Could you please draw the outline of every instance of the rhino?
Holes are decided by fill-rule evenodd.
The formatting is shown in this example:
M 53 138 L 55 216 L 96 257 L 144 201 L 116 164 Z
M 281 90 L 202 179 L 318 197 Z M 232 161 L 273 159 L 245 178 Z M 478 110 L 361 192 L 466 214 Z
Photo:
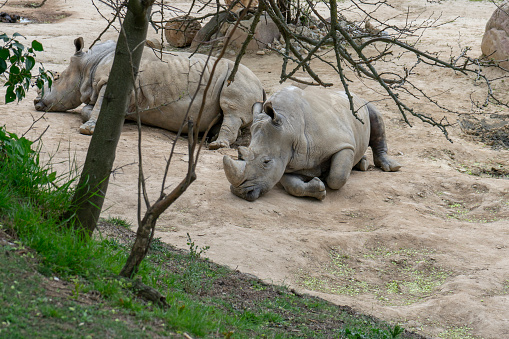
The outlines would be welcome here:
M 220 59 L 213 76 L 211 70 L 216 58 L 210 57 L 208 61 L 206 55 L 175 52 L 162 60 L 150 49 L 146 47 L 142 57 L 136 82 L 138 102 L 135 102 L 134 90 L 131 95 L 126 119 L 136 120 L 135 111 L 137 103 L 142 123 L 175 132 L 179 131 L 184 120 L 193 96 L 199 87 L 198 93 L 189 112 L 191 119 L 195 119 L 204 98 L 205 85 L 212 75 L 212 80 L 203 112 L 199 131 L 204 132 L 219 113 L 223 116 L 217 139 L 208 145 L 210 149 L 229 147 L 237 138 L 240 129 L 249 125 L 252 120 L 252 105 L 263 98 L 264 94 L 262 84 L 253 72 L 240 64 L 234 81 L 227 85 L 227 80 L 234 66 L 232 60 Z M 85 104 L 81 112 L 84 123 L 80 128 L 80 132 L 89 135 L 93 133 L 100 110 L 114 57 L 116 42 L 110 40 L 96 45 L 87 51 L 83 51 L 84 41 L 81 37 L 74 40 L 75 53 L 71 58 L 69 65 L 54 82 L 50 89 L 46 88 L 34 101 L 35 109 L 39 111 L 63 112 Z M 187 134 L 187 123 L 182 131 Z
M 253 122 L 250 128 L 251 134 L 251 141 L 248 147 L 238 147 L 238 161 L 228 156 L 223 157 L 224 171 L 229 182 L 232 193 L 248 201 L 254 201 L 279 183 L 290 195 L 310 197 L 322 200 L 326 197 L 325 181 L 330 189 L 339 189 L 346 183 L 353 167 L 363 171 L 368 169 L 369 163 L 365 155 L 367 148 L 371 147 L 375 165 L 385 171 L 398 171 L 401 165 L 387 155 L 387 147 L 384 123 L 381 115 L 374 105 L 352 94 L 352 101 L 357 115 L 352 114 L 347 94 L 342 91 L 313 87 L 300 88 L 291 86 L 278 91 L 264 102 L 258 102 L 253 105 Z

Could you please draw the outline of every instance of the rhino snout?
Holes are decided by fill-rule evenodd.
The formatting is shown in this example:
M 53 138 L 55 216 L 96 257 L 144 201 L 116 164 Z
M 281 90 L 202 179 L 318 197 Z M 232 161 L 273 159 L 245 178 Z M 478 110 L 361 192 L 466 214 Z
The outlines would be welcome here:
M 34 105 L 36 110 L 39 111 L 45 111 L 46 107 L 46 106 L 43 101 L 41 97 L 38 97 L 34 99 Z
M 240 189 L 235 187 L 232 184 L 230 187 L 231 192 L 235 195 L 241 198 L 251 202 L 254 201 L 259 198 L 262 193 L 262 189 L 259 187 L 253 187 Z

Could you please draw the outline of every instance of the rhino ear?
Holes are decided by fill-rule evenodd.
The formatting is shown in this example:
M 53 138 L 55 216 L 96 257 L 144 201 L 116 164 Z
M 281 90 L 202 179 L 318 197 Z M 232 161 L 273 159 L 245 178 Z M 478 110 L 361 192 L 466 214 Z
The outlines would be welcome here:
M 253 116 L 257 116 L 258 114 L 262 113 L 263 107 L 263 103 L 261 102 L 255 102 L 252 107 L 252 110 Z
M 280 117 L 274 109 L 271 102 L 269 101 L 264 104 L 264 110 L 267 115 L 272 119 L 273 124 L 278 125 L 282 124 L 281 123 L 281 119 Z
M 253 121 L 253 123 L 255 123 L 263 118 L 265 115 L 263 112 L 263 103 L 261 102 L 255 102 L 252 107 Z
M 238 151 L 238 158 L 239 160 L 250 161 L 254 160 L 254 155 L 252 151 L 248 148 L 243 146 L 239 146 Z
M 74 44 L 76 48 L 76 50 L 75 54 L 78 54 L 82 52 L 84 45 L 84 41 L 83 37 L 79 37 L 74 40 Z

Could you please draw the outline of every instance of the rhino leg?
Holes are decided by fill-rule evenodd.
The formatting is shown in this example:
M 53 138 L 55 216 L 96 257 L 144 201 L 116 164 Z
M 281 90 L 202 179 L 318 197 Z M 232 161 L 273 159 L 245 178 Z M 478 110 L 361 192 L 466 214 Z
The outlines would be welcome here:
M 385 133 L 385 126 L 381 114 L 373 105 L 369 104 L 367 106 L 368 108 L 371 128 L 370 129 L 370 137 L 369 146 L 372 148 L 374 161 L 375 166 L 379 167 L 384 171 L 398 171 L 401 166 L 398 162 L 390 158 L 387 154 L 387 145 Z
M 214 150 L 220 148 L 228 148 L 237 138 L 239 130 L 242 125 L 242 121 L 240 118 L 230 115 L 224 115 L 222 123 L 217 139 L 213 142 L 209 144 L 209 149 Z
M 354 151 L 351 149 L 343 149 L 332 156 L 331 161 L 330 170 L 328 175 L 326 179 L 328 186 L 333 189 L 339 189 L 345 184 L 349 177 L 352 169 L 354 165 Z
M 83 107 L 80 114 L 83 122 L 87 122 L 91 118 L 93 107 L 94 109 L 94 105 L 87 105 Z
M 356 164 L 354 168 L 360 171 L 367 171 L 369 167 L 369 163 L 366 156 L 364 155 L 358 163 Z
M 280 181 L 283 187 L 289 194 L 300 197 L 307 196 L 315 198 L 319 200 L 323 200 L 326 195 L 326 191 L 324 183 L 317 177 L 315 177 L 308 181 L 304 180 L 303 176 L 292 174 L 284 174 Z
M 215 149 L 223 147 L 228 147 L 236 141 L 240 128 L 245 126 L 251 122 L 253 117 L 252 108 L 253 104 L 262 100 L 263 96 L 263 92 L 261 84 L 254 74 L 242 66 L 238 71 L 233 82 L 230 84 L 223 83 L 219 99 L 219 104 L 223 115 L 223 119 L 220 131 L 216 140 L 209 145 L 209 149 Z M 225 78 L 220 80 L 225 82 L 231 71 L 228 71 Z
M 94 131 L 97 120 L 99 115 L 103 100 L 104 94 L 105 94 L 106 86 L 103 86 L 100 91 L 97 100 L 92 109 L 90 109 L 90 105 L 85 106 L 82 111 L 81 115 L 83 119 L 88 118 L 85 123 L 80 126 L 79 130 L 81 134 L 92 135 Z

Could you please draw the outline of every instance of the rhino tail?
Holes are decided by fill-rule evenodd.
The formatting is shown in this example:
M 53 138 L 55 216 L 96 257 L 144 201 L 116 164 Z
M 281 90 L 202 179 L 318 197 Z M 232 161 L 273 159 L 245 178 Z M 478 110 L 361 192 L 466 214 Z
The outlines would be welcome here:
M 385 171 L 397 171 L 402 167 L 399 163 L 387 155 L 388 150 L 385 129 L 385 125 L 381 113 L 377 110 L 375 106 L 368 102 L 367 106 L 369 114 L 370 124 L 370 138 L 369 145 L 373 151 L 374 165 Z

